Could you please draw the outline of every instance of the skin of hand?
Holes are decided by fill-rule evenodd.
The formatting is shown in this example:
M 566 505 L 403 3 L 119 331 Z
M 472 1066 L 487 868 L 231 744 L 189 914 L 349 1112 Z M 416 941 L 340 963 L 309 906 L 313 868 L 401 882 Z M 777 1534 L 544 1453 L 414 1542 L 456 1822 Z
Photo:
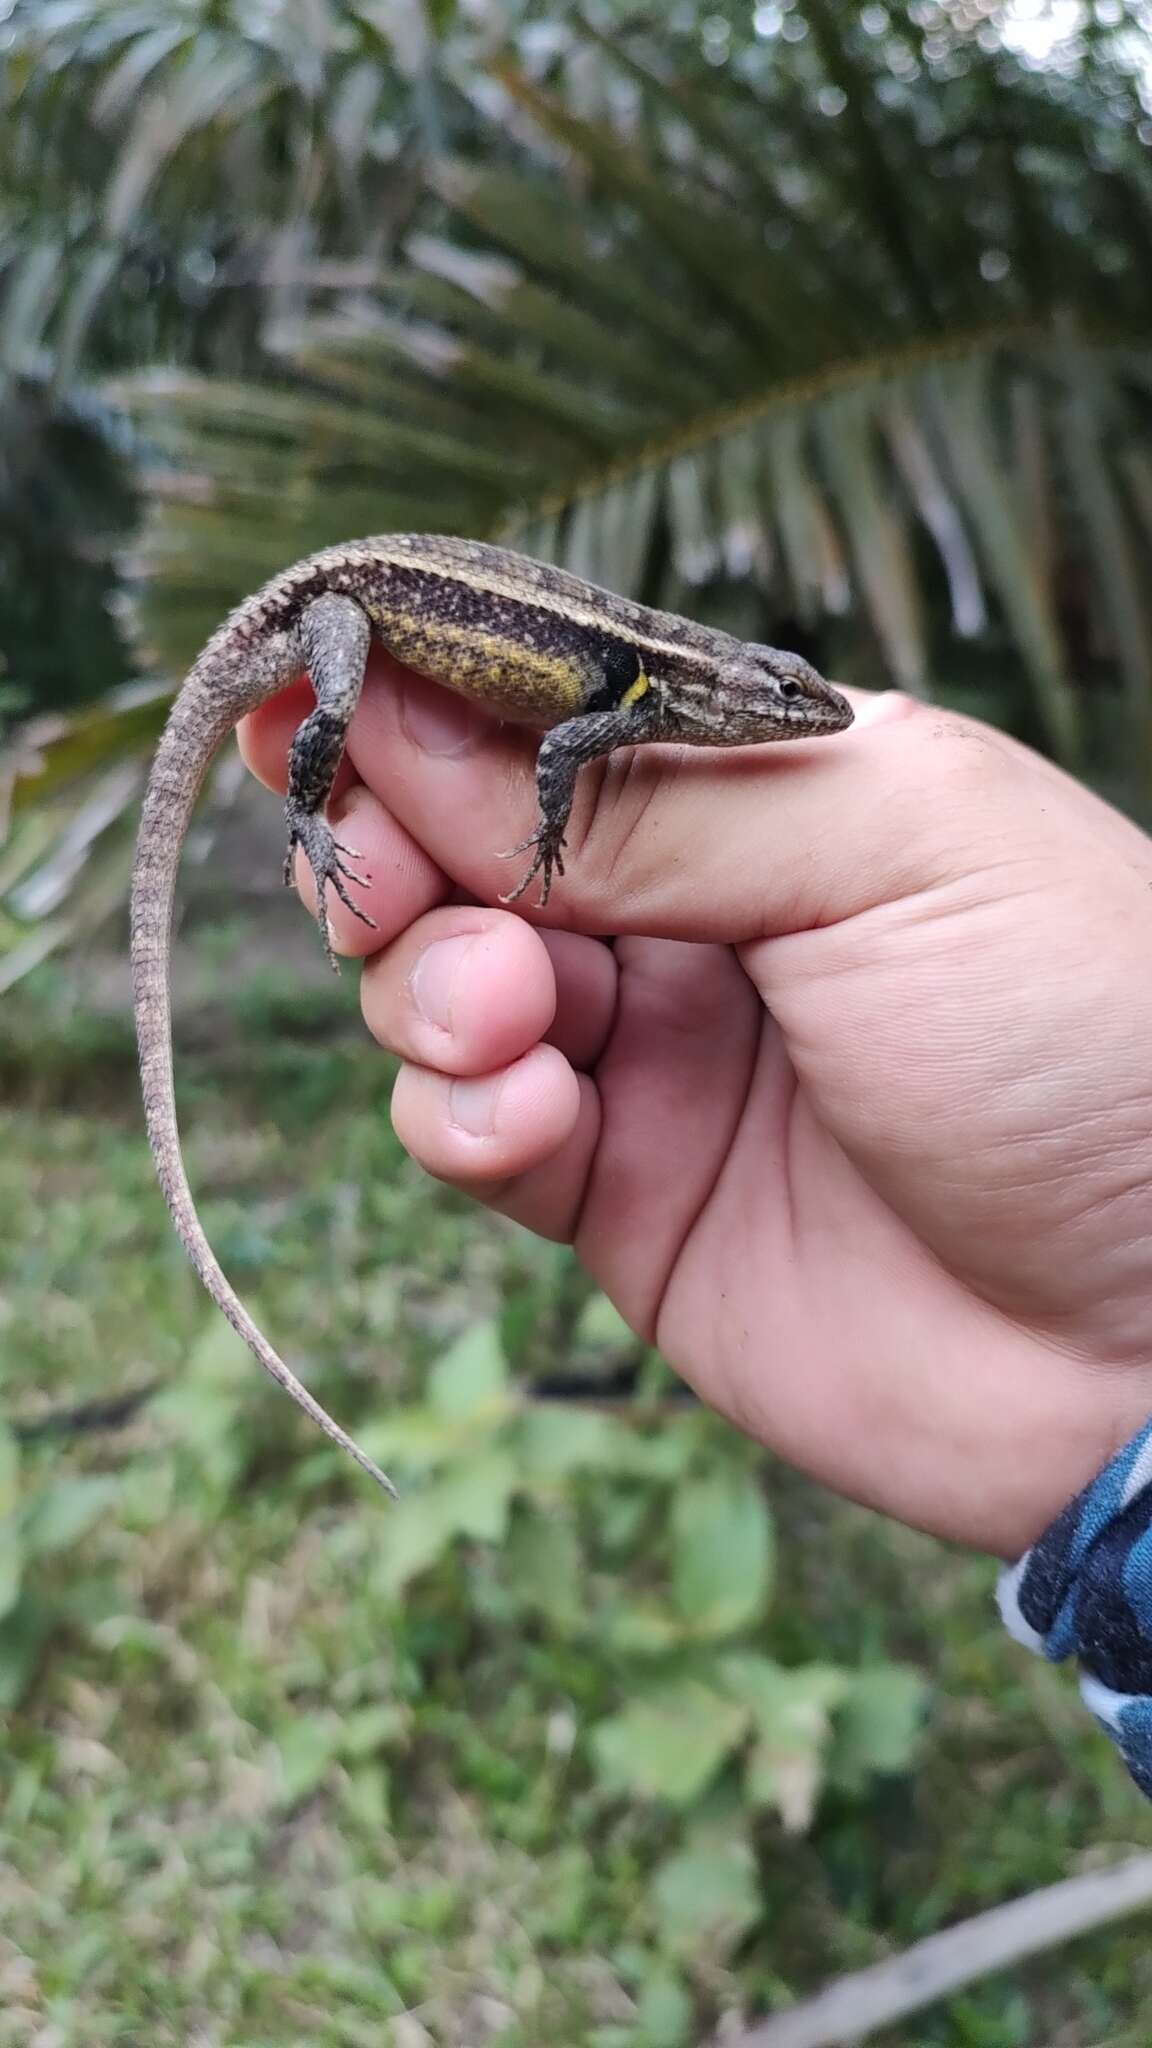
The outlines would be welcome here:
M 1027 748 L 974 721 L 894 695 L 854 698 L 858 723 L 836 738 L 727 752 L 648 746 L 581 771 L 564 878 L 541 917 L 491 907 L 520 874 L 496 856 L 532 828 L 534 741 L 375 654 L 331 810 L 371 882 L 361 899 L 380 927 L 372 933 L 332 904 L 336 945 L 363 960 L 362 1011 L 378 1042 L 403 1057 L 392 1112 L 400 1139 L 427 1170 L 547 1237 L 567 1241 L 630 1324 L 730 1421 L 830 1487 L 913 1525 L 1008 1558 L 1017 1556 L 1152 1410 L 1152 840 Z M 303 682 L 247 720 L 240 741 L 253 772 L 283 791 L 289 741 L 311 698 Z

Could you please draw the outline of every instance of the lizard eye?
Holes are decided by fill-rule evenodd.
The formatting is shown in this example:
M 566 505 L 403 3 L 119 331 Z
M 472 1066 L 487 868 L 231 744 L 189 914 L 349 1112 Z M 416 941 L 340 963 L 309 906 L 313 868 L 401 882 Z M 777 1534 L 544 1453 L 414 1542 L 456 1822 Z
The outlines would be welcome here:
M 791 700 L 800 696 L 802 692 L 800 683 L 791 679 L 784 679 L 779 682 L 779 693 L 785 700 Z

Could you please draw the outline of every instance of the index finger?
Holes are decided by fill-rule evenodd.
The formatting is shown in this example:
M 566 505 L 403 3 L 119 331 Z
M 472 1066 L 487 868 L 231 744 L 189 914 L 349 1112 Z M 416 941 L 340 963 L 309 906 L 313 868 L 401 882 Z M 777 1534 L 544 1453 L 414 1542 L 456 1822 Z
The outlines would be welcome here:
M 832 923 L 971 871 L 1021 819 L 1021 797 L 1039 781 L 1062 784 L 1065 804 L 1049 807 L 1042 793 L 1026 806 L 1030 855 L 1043 860 L 1045 832 L 1062 859 L 1069 803 L 1092 833 L 1122 838 L 1131 860 L 1147 861 L 1147 843 L 1127 820 L 1018 743 L 957 713 L 895 695 L 850 692 L 858 719 L 847 731 L 823 738 L 733 750 L 642 745 L 582 768 L 567 839 L 566 870 L 543 914 L 533 908 L 534 891 L 516 907 L 548 924 L 591 933 L 618 932 L 737 943 Z M 431 869 L 479 900 L 494 903 L 521 878 L 500 855 L 531 831 L 537 816 L 534 764 L 540 734 L 499 721 L 462 697 L 423 679 L 374 648 L 337 788 L 348 792 L 359 780 L 380 802 L 379 832 L 401 828 L 410 861 L 422 848 Z M 309 702 L 305 685 L 277 697 L 244 724 L 240 741 L 249 766 L 271 786 L 283 789 L 288 744 Z

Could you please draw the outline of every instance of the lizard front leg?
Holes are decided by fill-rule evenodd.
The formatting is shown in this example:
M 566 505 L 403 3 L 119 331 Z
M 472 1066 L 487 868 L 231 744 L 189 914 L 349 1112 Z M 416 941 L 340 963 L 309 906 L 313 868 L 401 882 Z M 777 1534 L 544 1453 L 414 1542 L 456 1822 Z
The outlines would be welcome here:
M 536 780 L 541 817 L 533 833 L 501 857 L 510 858 L 533 849 L 533 860 L 516 888 L 500 899 L 512 903 L 524 893 L 539 873 L 542 877 L 539 908 L 548 902 L 553 872 L 563 876 L 564 837 L 571 811 L 580 767 L 623 746 L 653 740 L 660 736 L 661 710 L 658 690 L 649 687 L 643 694 L 606 711 L 580 714 L 555 727 L 542 741 L 537 757 Z
M 318 920 L 325 953 L 334 970 L 338 971 L 330 934 L 326 892 L 329 882 L 342 903 L 361 921 L 375 929 L 374 921 L 350 898 L 347 882 L 367 885 L 346 863 L 360 856 L 336 840 L 324 814 L 362 687 L 371 634 L 368 616 L 353 599 L 330 592 L 314 600 L 303 613 L 296 630 L 301 652 L 316 696 L 316 709 L 299 725 L 292 744 L 285 815 L 289 832 L 283 878 L 291 886 L 294 850 L 300 845 L 313 871 L 318 891 Z

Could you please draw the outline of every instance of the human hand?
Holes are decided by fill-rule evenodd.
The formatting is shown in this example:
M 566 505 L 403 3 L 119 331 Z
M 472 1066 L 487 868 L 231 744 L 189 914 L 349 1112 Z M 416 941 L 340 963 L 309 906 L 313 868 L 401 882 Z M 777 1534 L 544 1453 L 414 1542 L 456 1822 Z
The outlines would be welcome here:
M 499 854 L 534 822 L 533 740 L 375 655 L 333 805 L 372 882 L 361 900 L 380 928 L 373 934 L 332 904 L 337 947 L 365 959 L 362 1008 L 375 1037 L 404 1058 L 392 1108 L 398 1135 L 425 1168 L 546 1236 L 569 1241 L 603 1290 L 708 1403 L 826 1485 L 916 1526 L 1015 1557 L 1152 1408 L 1152 841 L 1049 764 L 987 727 L 895 696 L 857 698 L 858 724 L 833 740 L 727 753 L 648 747 L 581 771 L 565 876 L 539 921 L 489 906 L 511 881 Z M 283 790 L 288 742 L 309 701 L 303 684 L 262 708 L 241 732 L 246 759 L 269 785 Z

